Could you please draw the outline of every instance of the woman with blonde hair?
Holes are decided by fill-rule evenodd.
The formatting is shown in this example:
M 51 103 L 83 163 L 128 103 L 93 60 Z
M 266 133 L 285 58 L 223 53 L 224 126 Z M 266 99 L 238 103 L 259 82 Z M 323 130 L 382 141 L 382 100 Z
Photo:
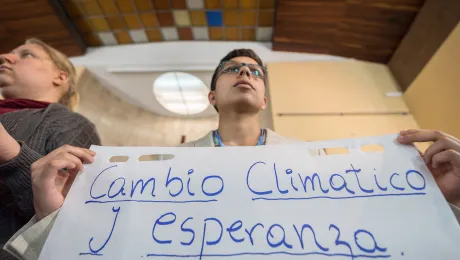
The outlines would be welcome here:
M 78 95 L 76 91 L 76 70 L 65 55 L 38 39 L 30 39 L 9 53 L 0 55 L 0 92 L 3 97 L 0 101 L 0 247 L 21 227 L 35 214 L 34 210 L 30 171 L 31 164 L 56 149 L 65 145 L 70 145 L 83 148 L 88 148 L 93 144 L 100 144 L 100 139 L 93 124 L 82 115 L 72 112 L 78 102 Z M 13 259 L 4 251 L 0 250 L 0 259 Z

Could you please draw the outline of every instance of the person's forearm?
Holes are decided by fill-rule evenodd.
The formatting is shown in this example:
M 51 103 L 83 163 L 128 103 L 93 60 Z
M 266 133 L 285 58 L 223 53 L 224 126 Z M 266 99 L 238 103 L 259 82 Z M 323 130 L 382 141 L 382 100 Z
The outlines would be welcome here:
M 22 142 L 20 145 L 20 151 L 18 155 L 4 164 L 0 164 L 0 185 L 9 190 L 15 201 L 15 205 L 18 210 L 19 215 L 29 219 L 34 215 L 32 187 L 30 172 L 30 165 L 42 157 L 42 155 L 36 152 Z
M 0 145 L 0 165 L 4 164 L 12 160 L 19 155 L 21 148 L 19 143 L 14 139 L 10 136 L 8 135 L 2 136 L 4 135 L 0 134 Z

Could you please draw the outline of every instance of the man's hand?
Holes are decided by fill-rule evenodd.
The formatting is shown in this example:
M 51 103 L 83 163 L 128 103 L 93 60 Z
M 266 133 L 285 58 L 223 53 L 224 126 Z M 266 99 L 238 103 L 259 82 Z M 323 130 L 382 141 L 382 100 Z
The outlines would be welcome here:
M 17 156 L 19 155 L 21 148 L 19 144 L 6 130 L 0 122 L 0 164 L 3 164 L 11 160 Z
M 448 202 L 460 207 L 460 140 L 443 132 L 434 130 L 406 130 L 400 132 L 400 136 L 396 140 L 402 144 L 411 144 L 415 142 L 434 142 L 425 152 L 422 156 L 425 162 L 432 173 L 440 189 Z
M 40 220 L 61 207 L 68 192 L 76 176 L 83 168 L 83 163 L 92 163 L 94 160 L 95 152 L 87 149 L 74 147 L 69 145 L 64 145 L 32 164 L 31 170 L 32 180 L 32 184 L 34 199 L 34 205 L 37 220 Z

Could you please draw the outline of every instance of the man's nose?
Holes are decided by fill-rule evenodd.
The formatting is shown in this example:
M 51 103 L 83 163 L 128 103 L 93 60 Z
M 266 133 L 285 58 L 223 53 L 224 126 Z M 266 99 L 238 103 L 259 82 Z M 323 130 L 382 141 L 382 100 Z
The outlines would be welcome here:
M 249 79 L 250 77 L 250 70 L 247 66 L 243 66 L 240 68 L 239 75 L 239 76 L 243 76 L 246 75 Z
M 11 64 L 14 64 L 16 60 L 15 56 L 17 55 L 10 53 L 8 54 L 1 54 L 0 57 L 0 64 L 3 64 L 7 62 Z

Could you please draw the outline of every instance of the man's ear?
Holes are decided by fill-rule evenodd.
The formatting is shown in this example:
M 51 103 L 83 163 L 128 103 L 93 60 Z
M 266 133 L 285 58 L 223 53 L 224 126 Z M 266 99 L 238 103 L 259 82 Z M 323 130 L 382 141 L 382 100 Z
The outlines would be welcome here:
M 262 104 L 261 110 L 265 110 L 267 106 L 267 99 L 265 96 L 263 100 L 263 106 Z
M 215 91 L 210 91 L 208 94 L 208 99 L 211 105 L 215 106 L 216 104 L 216 96 Z
M 67 83 L 69 79 L 68 73 L 62 71 L 58 71 L 58 72 L 54 79 L 53 80 L 53 85 L 57 87 L 61 86 Z

